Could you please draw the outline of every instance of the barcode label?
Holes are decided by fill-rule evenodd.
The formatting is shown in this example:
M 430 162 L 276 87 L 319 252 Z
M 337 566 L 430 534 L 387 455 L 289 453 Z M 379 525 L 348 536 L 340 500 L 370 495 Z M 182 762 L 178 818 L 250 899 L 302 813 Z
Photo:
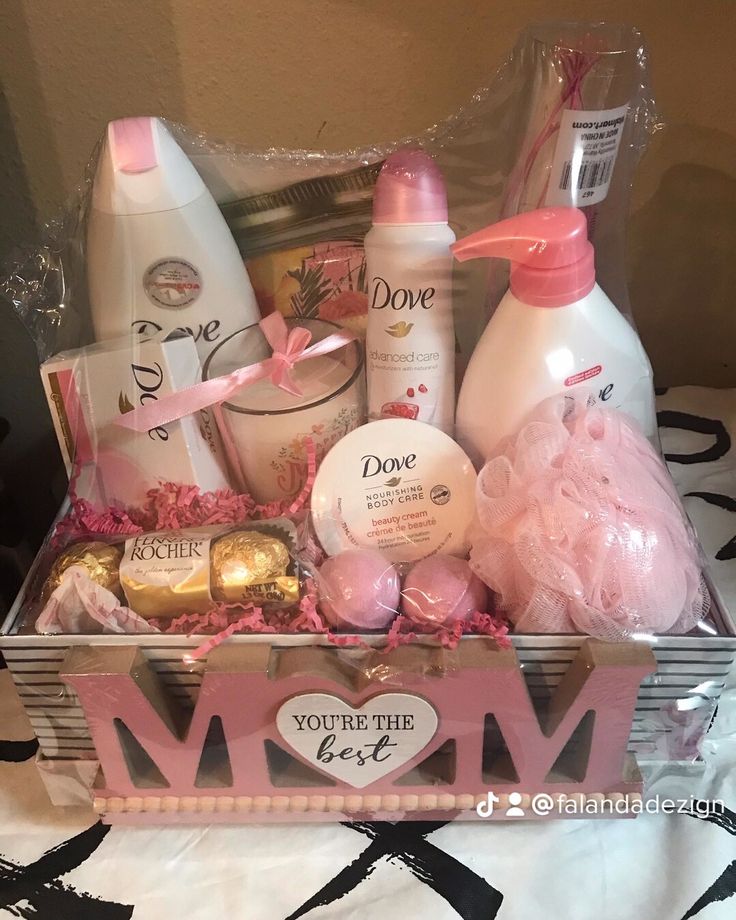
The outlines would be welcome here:
M 596 188 L 609 183 L 616 157 L 611 156 L 603 160 L 593 160 L 583 161 L 577 174 L 575 185 L 578 191 Z M 569 190 L 573 176 L 573 164 L 569 160 L 564 163 L 563 170 L 559 185 L 560 190 Z
M 545 201 L 546 205 L 586 206 L 595 204 L 605 199 L 608 193 L 624 128 L 628 106 L 623 106 L 616 109 L 601 111 L 566 110 L 562 113 L 558 138 Z

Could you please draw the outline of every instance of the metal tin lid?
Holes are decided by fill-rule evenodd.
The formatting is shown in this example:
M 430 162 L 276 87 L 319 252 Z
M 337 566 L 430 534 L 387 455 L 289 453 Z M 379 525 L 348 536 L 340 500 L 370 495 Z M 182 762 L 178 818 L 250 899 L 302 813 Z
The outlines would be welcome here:
M 361 217 L 370 225 L 374 185 L 382 164 L 378 162 L 341 174 L 314 177 L 271 192 L 261 193 L 222 205 L 222 210 L 230 228 L 243 250 L 250 251 L 261 248 L 264 237 L 277 235 L 298 226 L 304 226 L 311 221 L 328 219 L 333 226 L 342 222 L 356 222 L 356 218 Z

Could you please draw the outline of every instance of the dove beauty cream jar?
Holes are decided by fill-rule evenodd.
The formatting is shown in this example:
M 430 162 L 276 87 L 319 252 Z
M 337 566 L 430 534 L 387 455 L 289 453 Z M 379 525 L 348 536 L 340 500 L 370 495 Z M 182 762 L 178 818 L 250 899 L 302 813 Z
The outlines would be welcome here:
M 438 552 L 465 557 L 468 549 L 467 531 L 473 517 L 476 473 L 467 455 L 450 437 L 431 425 L 404 419 L 386 419 L 369 423 L 354 430 L 332 447 L 319 468 L 312 493 L 311 508 L 315 531 L 326 553 L 331 556 L 347 549 L 370 547 L 379 550 L 392 562 L 410 562 Z

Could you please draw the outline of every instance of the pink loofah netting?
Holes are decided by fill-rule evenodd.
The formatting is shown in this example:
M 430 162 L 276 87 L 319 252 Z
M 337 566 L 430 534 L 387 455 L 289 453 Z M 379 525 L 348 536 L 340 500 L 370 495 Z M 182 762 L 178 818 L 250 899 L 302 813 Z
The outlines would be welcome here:
M 520 632 L 570 633 L 581 632 L 614 642 L 638 633 L 688 633 L 708 612 L 711 600 L 702 576 L 698 546 L 664 463 L 630 419 L 621 413 L 591 405 L 587 392 L 552 397 L 539 405 L 517 436 L 502 443 L 480 473 L 477 485 L 478 521 L 471 554 L 471 567 L 499 596 L 499 605 Z

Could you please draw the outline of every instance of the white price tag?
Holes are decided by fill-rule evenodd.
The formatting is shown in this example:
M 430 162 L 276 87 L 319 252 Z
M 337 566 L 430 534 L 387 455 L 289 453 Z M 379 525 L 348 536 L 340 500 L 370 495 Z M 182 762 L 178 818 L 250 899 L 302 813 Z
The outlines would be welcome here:
M 559 133 L 545 202 L 546 206 L 588 206 L 604 200 L 608 192 L 625 123 L 628 104 L 614 109 L 599 111 L 577 110 L 566 110 L 562 112 Z

